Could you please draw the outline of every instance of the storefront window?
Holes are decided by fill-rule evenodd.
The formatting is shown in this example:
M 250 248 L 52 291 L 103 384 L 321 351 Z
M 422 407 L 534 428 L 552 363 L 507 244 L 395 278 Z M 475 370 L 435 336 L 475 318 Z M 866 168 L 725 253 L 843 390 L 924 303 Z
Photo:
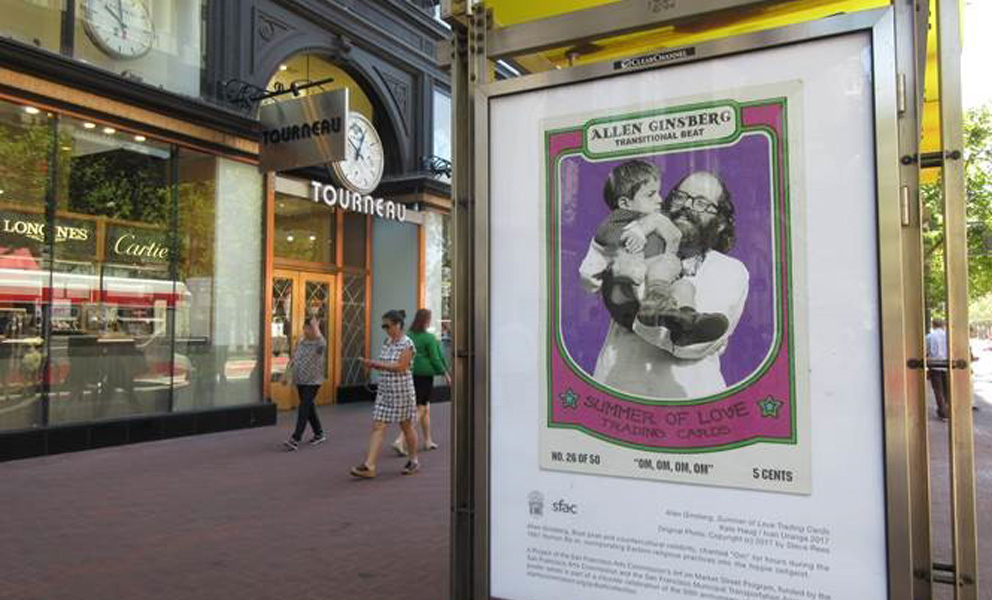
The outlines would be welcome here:
M 367 371 L 362 365 L 359 359 L 367 356 L 367 337 L 366 316 L 367 312 L 366 287 L 366 275 L 345 274 L 343 279 L 341 335 L 342 341 L 342 385 L 354 385 L 363 383 L 367 381 Z
M 177 93 L 194 97 L 200 97 L 202 67 L 205 44 L 203 23 L 208 0 L 90 0 L 0 0 L 0 35 L 68 56 L 115 73 L 130 80 L 139 81 Z M 73 27 L 63 27 L 63 21 L 70 21 Z
M 452 108 L 451 97 L 446 93 L 435 89 L 433 97 L 433 155 L 449 162 L 451 161 L 451 112 Z M 443 180 L 450 180 L 450 177 L 442 176 Z
M 173 202 L 170 183 L 171 147 L 90 122 L 63 117 L 59 123 L 54 252 L 51 309 L 51 364 L 53 375 L 49 423 L 54 424 L 169 411 L 170 405 L 171 336 L 169 323 L 173 292 L 169 235 L 173 216 Z
M 299 53 L 281 64 L 267 85 L 267 89 L 289 89 L 293 84 L 300 85 L 321 81 L 326 81 L 321 85 L 300 90 L 300 96 L 314 95 L 332 91 L 336 89 L 345 88 L 349 89 L 349 109 L 365 116 L 371 121 L 375 119 L 373 103 L 359 84 L 350 74 L 319 54 L 307 53 Z M 283 95 L 262 102 L 267 103 L 295 99 L 297 95 Z
M 442 337 L 450 337 L 452 276 L 451 259 L 451 241 L 449 228 L 450 216 L 430 211 L 424 213 L 425 257 L 425 277 L 426 307 L 432 311 L 433 317 L 431 327 L 433 333 Z
M 179 153 L 179 227 L 175 370 L 174 374 L 175 410 L 188 410 L 261 402 L 261 342 L 260 338 L 262 289 L 262 177 L 254 166 L 183 149 Z
M 274 248 L 275 256 L 279 258 L 326 264 L 333 264 L 336 260 L 336 240 L 335 211 L 323 204 L 314 203 L 302 198 L 282 193 L 276 193 Z
M 349 212 L 343 214 L 344 222 L 344 244 L 343 255 L 344 265 L 348 267 L 365 268 L 367 263 L 367 236 L 368 216 L 356 213 Z
M 181 148 L 101 124 L 46 113 L 29 106 L 0 102 L 0 429 L 5 430 L 261 402 L 259 370 L 262 281 L 262 179 L 255 166 Z
M 48 280 L 45 221 L 46 196 L 54 169 L 53 152 L 56 128 L 54 116 L 31 107 L 0 102 L 0 430 L 22 429 L 43 425 L 45 418 L 44 393 L 42 375 L 44 370 L 46 306 L 45 299 Z
M 0 14 L 4 15 L 0 23 L 0 35 L 53 52 L 59 52 L 61 47 L 61 26 L 66 0 L 0 0 Z

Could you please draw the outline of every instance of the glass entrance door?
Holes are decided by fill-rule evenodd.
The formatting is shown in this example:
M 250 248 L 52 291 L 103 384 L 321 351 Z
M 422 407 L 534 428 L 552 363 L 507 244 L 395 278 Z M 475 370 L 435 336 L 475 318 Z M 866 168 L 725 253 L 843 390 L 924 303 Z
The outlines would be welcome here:
M 293 349 L 302 337 L 304 324 L 309 318 L 316 318 L 322 334 L 327 341 L 326 370 L 327 377 L 317 396 L 317 404 L 333 403 L 334 394 L 335 352 L 332 303 L 335 275 L 299 271 L 276 270 L 273 275 L 272 298 L 272 312 L 270 318 L 272 337 L 270 369 L 271 397 L 281 409 L 289 409 L 298 405 L 299 398 L 290 378 L 283 377 L 292 358 Z

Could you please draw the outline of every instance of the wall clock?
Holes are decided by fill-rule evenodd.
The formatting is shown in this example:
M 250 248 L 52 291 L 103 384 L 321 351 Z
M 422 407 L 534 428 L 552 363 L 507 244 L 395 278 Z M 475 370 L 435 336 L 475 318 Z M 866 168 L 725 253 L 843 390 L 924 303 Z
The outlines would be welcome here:
M 369 194 L 376 188 L 381 180 L 384 166 L 384 149 L 380 138 L 371 122 L 360 113 L 350 112 L 348 122 L 346 159 L 333 164 L 333 169 L 336 177 L 343 186 L 362 194 Z
M 113 58 L 124 60 L 136 59 L 144 55 L 150 50 L 154 40 L 154 25 L 148 8 L 143 0 L 82 0 L 82 17 L 86 33 L 97 47 Z

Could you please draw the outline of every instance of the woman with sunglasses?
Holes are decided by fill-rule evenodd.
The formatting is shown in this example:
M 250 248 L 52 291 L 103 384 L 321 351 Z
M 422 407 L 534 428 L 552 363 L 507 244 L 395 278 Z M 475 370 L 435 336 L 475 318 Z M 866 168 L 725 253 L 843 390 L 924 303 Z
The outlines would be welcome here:
M 376 476 L 376 465 L 388 423 L 398 423 L 405 437 L 410 456 L 402 472 L 405 475 L 416 473 L 420 467 L 417 455 L 417 437 L 413 424 L 416 413 L 416 398 L 411 367 L 416 350 L 413 343 L 404 333 L 405 310 L 390 310 L 382 316 L 382 328 L 388 334 L 380 352 L 379 360 L 359 359 L 366 368 L 379 370 L 381 374 L 373 411 L 373 424 L 366 459 L 363 463 L 351 469 L 351 475 L 360 478 L 372 478 Z

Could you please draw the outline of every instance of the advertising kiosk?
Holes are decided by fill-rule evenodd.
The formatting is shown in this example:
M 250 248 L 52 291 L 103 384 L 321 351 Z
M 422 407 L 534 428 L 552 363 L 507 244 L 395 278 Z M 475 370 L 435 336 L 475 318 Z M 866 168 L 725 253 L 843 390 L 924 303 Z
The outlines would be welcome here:
M 920 78 L 916 40 L 928 20 L 906 3 L 626 58 L 490 81 L 490 61 L 668 24 L 735 3 L 621 2 L 549 19 L 543 31 L 524 25 L 496 29 L 485 6 L 452 6 L 456 140 L 455 179 L 458 292 L 455 343 L 458 366 L 456 425 L 454 597 L 503 600 L 681 598 L 797 600 L 930 598 L 949 568 L 930 563 L 920 292 L 918 170 L 911 158 L 917 151 Z M 954 434 L 960 446 L 954 461 L 955 563 L 949 574 L 957 598 L 977 598 L 968 380 L 960 378 Z

